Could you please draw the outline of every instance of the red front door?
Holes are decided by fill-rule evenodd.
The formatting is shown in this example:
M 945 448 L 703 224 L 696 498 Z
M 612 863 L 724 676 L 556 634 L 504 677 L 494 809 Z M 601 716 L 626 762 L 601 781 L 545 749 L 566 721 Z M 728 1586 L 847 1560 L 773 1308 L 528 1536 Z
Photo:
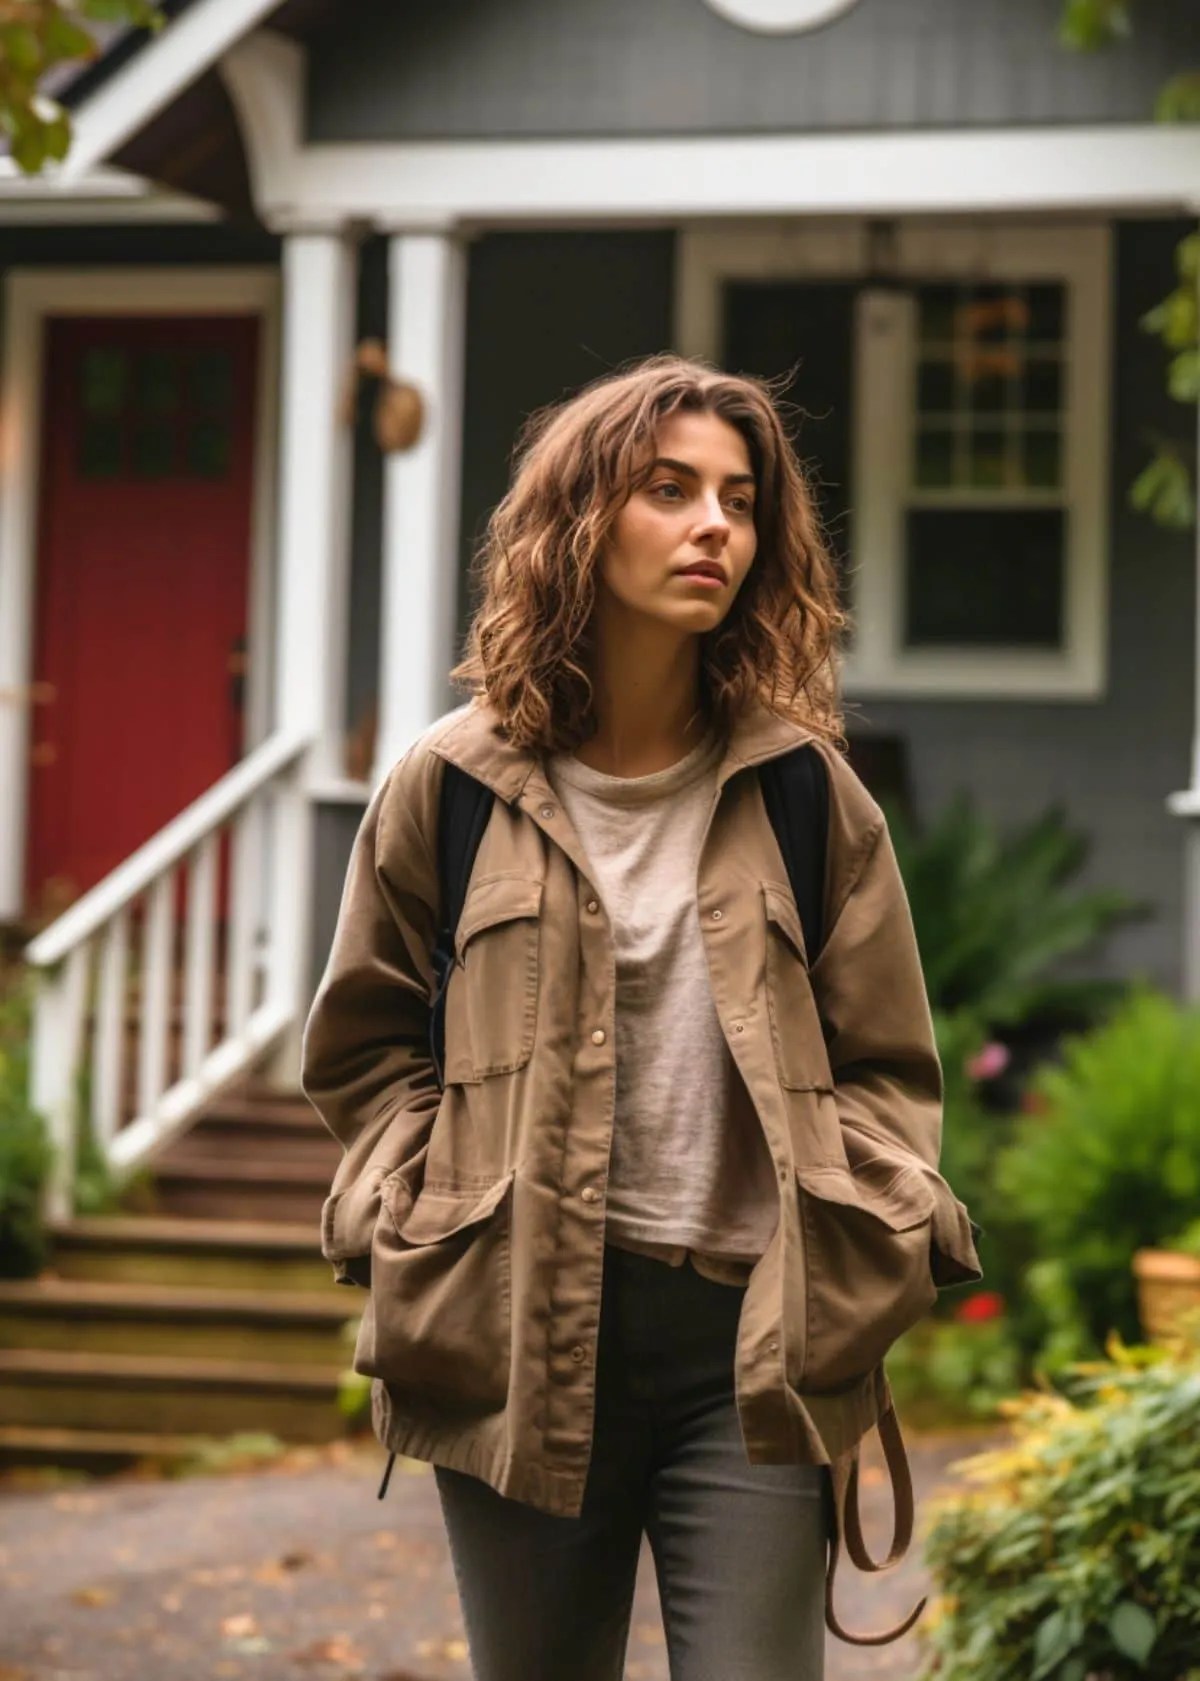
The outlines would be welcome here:
M 242 679 L 247 621 L 258 322 L 252 317 L 56 318 L 48 322 L 39 532 L 34 704 L 31 742 L 26 897 L 30 915 L 40 920 L 94 884 L 230 768 L 242 753 Z

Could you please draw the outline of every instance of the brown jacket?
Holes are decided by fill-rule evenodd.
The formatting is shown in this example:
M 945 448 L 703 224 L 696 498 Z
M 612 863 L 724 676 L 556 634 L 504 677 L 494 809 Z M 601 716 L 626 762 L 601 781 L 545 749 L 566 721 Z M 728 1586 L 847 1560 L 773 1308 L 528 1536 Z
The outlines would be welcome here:
M 547 781 L 539 755 L 506 744 L 489 704 L 475 701 L 440 719 L 403 754 L 369 804 L 350 861 L 332 952 L 304 1034 L 303 1089 L 346 1150 L 322 1214 L 322 1248 L 341 1279 L 371 1283 L 354 1364 L 374 1379 L 374 1425 L 386 1447 L 478 1475 L 502 1493 L 556 1514 L 579 1514 L 589 1460 L 614 1088 L 614 964 L 612 934 L 580 842 Z M 846 1454 L 891 1405 L 880 1361 L 892 1340 L 926 1314 L 940 1286 L 981 1277 L 967 1212 L 938 1173 L 942 1080 L 908 904 L 882 812 L 842 755 L 805 730 L 758 706 L 740 719 L 717 770 L 718 791 L 698 866 L 697 893 L 714 1001 L 778 1169 L 779 1223 L 746 1288 L 735 1353 L 737 1407 L 750 1462 L 828 1462 Z M 829 767 L 830 817 L 823 950 L 809 971 L 799 917 L 752 767 L 812 739 Z M 443 760 L 455 762 L 498 794 L 474 867 L 446 999 L 446 1086 L 439 1092 L 427 1046 L 430 955 L 438 931 L 436 825 Z

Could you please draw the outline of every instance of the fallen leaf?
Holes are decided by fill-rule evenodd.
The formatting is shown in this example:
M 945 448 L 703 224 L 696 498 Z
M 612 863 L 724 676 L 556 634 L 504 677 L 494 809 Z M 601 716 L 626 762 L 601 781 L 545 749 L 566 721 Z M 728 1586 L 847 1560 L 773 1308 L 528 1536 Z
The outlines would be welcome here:
M 368 1605 L 367 1614 L 368 1620 L 381 1620 L 385 1618 L 387 1614 L 387 1608 L 382 1602 L 372 1602 Z M 0 1675 L 0 1681 L 4 1680 Z
M 302 1568 L 312 1562 L 314 1556 L 309 1552 L 302 1550 L 298 1550 L 282 1555 L 279 1561 L 280 1565 L 287 1571 L 294 1571 Z
M 105 1606 L 113 1602 L 115 1595 L 112 1589 L 98 1586 L 79 1588 L 71 1596 L 73 1602 L 81 1606 L 96 1607 Z
M 344 1669 L 359 1670 L 364 1668 L 367 1662 L 365 1653 L 344 1634 L 337 1634 L 329 1638 L 318 1641 L 307 1647 L 289 1654 L 296 1662 L 334 1664 Z
M 159 1600 L 161 1610 L 172 1614 L 178 1612 L 182 1605 L 182 1597 L 177 1594 L 166 1594 Z
M 380 1549 L 388 1550 L 393 1549 L 399 1545 L 399 1539 L 396 1533 L 390 1530 L 380 1530 L 375 1532 L 372 1538 L 373 1544 Z
M 224 1618 L 220 1624 L 221 1633 L 227 1639 L 233 1639 L 250 1637 L 259 1633 L 256 1619 L 252 1613 L 238 1613 Z
M 31 1672 L 24 1668 L 0 1663 L 0 1681 L 31 1681 Z

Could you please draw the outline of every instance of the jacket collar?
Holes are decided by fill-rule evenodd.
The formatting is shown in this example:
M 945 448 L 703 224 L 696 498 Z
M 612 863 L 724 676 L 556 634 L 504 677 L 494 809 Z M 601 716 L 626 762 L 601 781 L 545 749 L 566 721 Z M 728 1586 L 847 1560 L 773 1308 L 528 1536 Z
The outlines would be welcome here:
M 476 697 L 458 709 L 446 731 L 431 743 L 431 750 L 492 788 L 509 804 L 518 799 L 532 773 L 544 771 L 542 753 L 507 743 L 500 731 L 495 707 L 484 697 Z M 716 772 L 718 788 L 739 769 L 767 761 L 815 738 L 813 731 L 772 711 L 762 701 L 756 701 L 737 719 Z

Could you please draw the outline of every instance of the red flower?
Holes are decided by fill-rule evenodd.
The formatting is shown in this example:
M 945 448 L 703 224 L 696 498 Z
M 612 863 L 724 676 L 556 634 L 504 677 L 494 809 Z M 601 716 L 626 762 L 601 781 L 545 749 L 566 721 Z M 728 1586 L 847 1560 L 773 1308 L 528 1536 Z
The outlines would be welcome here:
M 1003 1316 L 1005 1309 L 1005 1301 L 1002 1295 L 996 1292 L 984 1292 L 973 1294 L 955 1309 L 954 1318 L 961 1323 L 980 1323 L 989 1321 Z

